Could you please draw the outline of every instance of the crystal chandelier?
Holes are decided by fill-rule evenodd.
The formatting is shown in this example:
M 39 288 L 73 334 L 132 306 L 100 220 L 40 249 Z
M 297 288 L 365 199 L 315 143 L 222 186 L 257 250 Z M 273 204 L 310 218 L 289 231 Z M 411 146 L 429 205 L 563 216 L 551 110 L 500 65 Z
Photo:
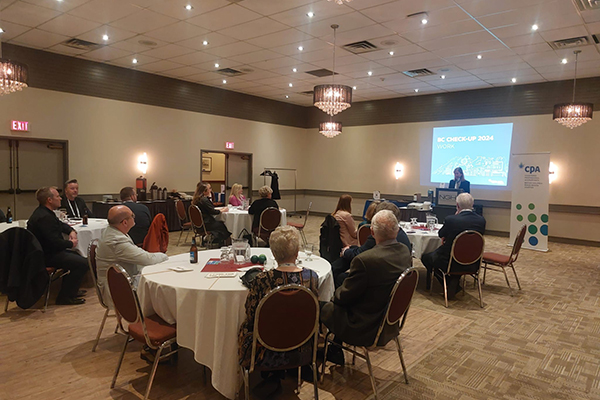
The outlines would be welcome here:
M 338 4 L 340 5 L 344 4 L 344 2 L 348 3 L 349 2 L 352 0 L 327 0 L 329 1 L 333 1 Z
M 332 138 L 338 135 L 342 132 L 342 124 L 339 122 L 335 122 L 331 121 L 329 122 L 322 122 L 320 123 L 319 132 L 328 138 Z
M 28 80 L 28 70 L 26 65 L 9 60 L 0 58 L 0 96 L 22 90 L 24 88 L 28 86 L 27 82 Z
M 352 88 L 345 85 L 337 85 L 334 83 L 335 77 L 335 61 L 336 39 L 336 31 L 339 26 L 340 25 L 334 24 L 330 26 L 334 31 L 333 61 L 332 80 L 332 84 L 318 85 L 314 87 L 313 100 L 314 105 L 321 110 L 331 116 L 333 116 L 345 110 L 351 106 L 352 100 Z
M 575 103 L 575 92 L 576 84 L 577 64 L 578 54 L 582 52 L 577 49 L 574 53 L 576 57 L 575 62 L 575 74 L 573 88 L 573 101 L 570 103 L 557 104 L 554 106 L 553 119 L 559 123 L 571 129 L 579 126 L 591 120 L 593 112 L 593 103 Z

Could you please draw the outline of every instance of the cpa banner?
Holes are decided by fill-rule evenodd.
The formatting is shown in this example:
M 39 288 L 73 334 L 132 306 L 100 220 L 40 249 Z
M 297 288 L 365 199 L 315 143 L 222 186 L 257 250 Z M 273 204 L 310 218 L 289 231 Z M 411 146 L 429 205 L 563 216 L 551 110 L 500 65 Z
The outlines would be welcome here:
M 540 251 L 548 251 L 548 235 L 549 171 L 550 153 L 538 153 L 534 154 L 512 154 L 510 165 L 512 192 L 510 236 L 510 244 L 513 244 L 519 230 L 524 223 L 527 227 L 524 242 L 522 247 Z

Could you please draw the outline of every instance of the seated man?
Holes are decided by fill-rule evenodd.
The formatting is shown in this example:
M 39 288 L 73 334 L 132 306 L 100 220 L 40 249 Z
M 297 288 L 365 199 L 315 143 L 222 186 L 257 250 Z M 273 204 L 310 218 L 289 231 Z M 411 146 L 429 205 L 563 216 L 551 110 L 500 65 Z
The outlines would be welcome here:
M 260 217 L 263 211 L 269 207 L 273 207 L 279 209 L 277 202 L 271 198 L 273 191 L 269 186 L 262 186 L 258 191 L 260 199 L 254 201 L 248 210 L 248 214 L 253 215 L 252 231 L 257 231 L 260 223 Z
M 374 237 L 370 234 L 365 242 L 362 246 L 350 246 L 343 249 L 342 252 L 341 257 L 332 263 L 332 272 L 334 276 L 334 283 L 336 288 L 340 287 L 348 275 L 347 271 L 350 267 L 350 264 L 354 257 L 365 251 L 373 248 L 376 244 Z M 383 210 L 391 210 L 399 222 L 401 213 L 399 208 L 395 204 L 385 200 L 377 205 L 374 211 L 374 215 Z M 396 240 L 405 245 L 411 250 L 412 246 L 406 234 L 401 227 L 399 228 Z
M 93 217 L 92 213 L 87 207 L 84 200 L 78 196 L 78 190 L 79 188 L 77 179 L 72 179 L 65 182 L 64 189 L 64 193 L 65 197 L 61 201 L 60 207 L 66 209 L 68 219 L 69 218 L 82 218 L 86 214 L 91 218 Z
M 120 198 L 124 205 L 131 209 L 131 211 L 136 215 L 135 224 L 128 234 L 136 245 L 142 244 L 148 232 L 148 230 L 152 222 L 152 218 L 149 210 L 147 206 L 143 204 L 137 203 L 137 195 L 135 190 L 131 187 L 123 187 L 120 192 Z
M 142 271 L 137 266 L 144 266 L 156 264 L 167 260 L 168 256 L 163 253 L 149 253 L 134 244 L 132 240 L 127 234 L 135 224 L 135 215 L 129 208 L 123 205 L 113 207 L 109 210 L 108 217 L 109 226 L 107 227 L 98 243 L 96 254 L 98 282 L 105 300 L 109 305 L 113 305 L 108 287 L 106 276 L 108 268 L 111 264 L 118 264 L 124 268 L 132 278 L 137 275 Z
M 399 228 L 397 219 L 390 210 L 382 210 L 373 217 L 371 231 L 377 245 L 373 249 L 361 253 L 352 260 L 349 274 L 341 286 L 336 291 L 332 302 L 325 303 L 321 310 L 321 320 L 335 336 L 335 341 L 339 343 L 344 342 L 359 346 L 368 346 L 372 345 L 385 313 L 391 291 L 396 281 L 403 272 L 411 266 L 411 255 L 407 246 L 396 241 Z M 381 335 L 379 343 L 385 344 L 399 332 L 399 326 L 384 330 Z M 333 346 L 332 353 L 328 354 L 329 359 L 334 362 L 343 365 L 343 354 L 338 347 Z
M 46 266 L 71 271 L 62 278 L 62 286 L 55 303 L 71 305 L 86 303 L 84 297 L 85 291 L 79 291 L 82 280 L 88 269 L 87 260 L 79 254 L 72 250 L 78 245 L 77 232 L 68 225 L 60 221 L 54 212 L 61 206 L 61 199 L 56 187 L 43 187 L 36 191 L 36 196 L 39 206 L 28 220 L 27 227 L 36 237 L 40 243 L 44 252 Z M 68 239 L 64 239 L 63 234 L 68 235 Z
M 439 231 L 439 235 L 442 239 L 443 243 L 439 248 L 432 252 L 422 255 L 421 260 L 427 271 L 427 289 L 430 288 L 432 274 L 436 269 L 447 270 L 453 242 L 457 235 L 466 230 L 473 230 L 478 232 L 484 234 L 486 222 L 483 216 L 477 214 L 472 210 L 474 201 L 472 196 L 468 193 L 460 193 L 456 199 L 456 214 L 446 217 L 443 227 Z M 448 289 L 448 299 L 453 298 L 457 292 L 461 290 L 459 286 L 460 276 L 453 276 L 447 279 Z M 437 279 L 441 279 L 439 275 Z

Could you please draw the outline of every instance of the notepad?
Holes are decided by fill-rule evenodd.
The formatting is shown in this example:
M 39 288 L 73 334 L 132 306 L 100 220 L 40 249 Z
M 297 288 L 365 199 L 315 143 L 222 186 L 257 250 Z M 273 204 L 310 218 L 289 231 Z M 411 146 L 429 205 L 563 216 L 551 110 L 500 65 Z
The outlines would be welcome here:
M 237 276 L 237 272 L 215 272 L 213 273 L 208 273 L 206 276 L 206 278 L 210 279 L 219 278 L 233 278 Z

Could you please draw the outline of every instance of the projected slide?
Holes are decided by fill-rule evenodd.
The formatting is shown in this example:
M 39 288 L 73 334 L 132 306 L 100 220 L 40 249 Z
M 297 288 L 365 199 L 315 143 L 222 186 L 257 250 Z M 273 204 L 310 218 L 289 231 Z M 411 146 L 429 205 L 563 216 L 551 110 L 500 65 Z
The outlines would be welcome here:
M 436 183 L 447 183 L 454 178 L 453 171 L 456 167 L 462 167 L 466 179 L 473 185 L 507 186 L 513 123 L 497 124 L 434 128 L 433 133 L 432 151 L 431 182 Z

